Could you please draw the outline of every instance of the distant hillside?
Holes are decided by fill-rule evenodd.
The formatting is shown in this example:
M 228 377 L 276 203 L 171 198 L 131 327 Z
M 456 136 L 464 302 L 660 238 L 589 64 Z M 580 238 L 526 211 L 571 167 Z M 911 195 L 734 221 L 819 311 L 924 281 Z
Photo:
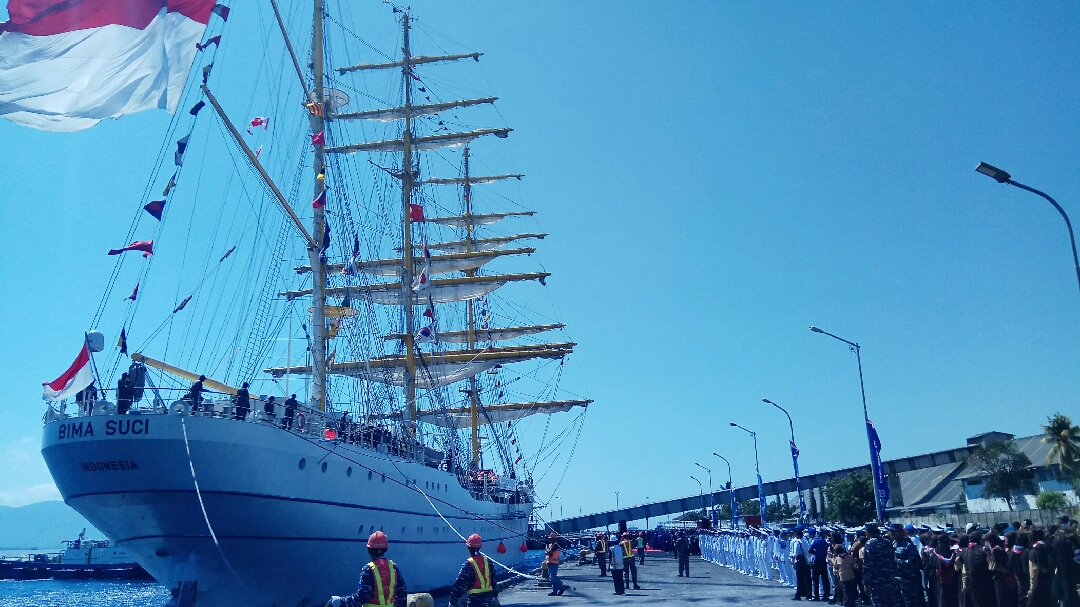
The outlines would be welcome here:
M 0 506 L 0 548 L 13 549 L 60 550 L 62 541 L 75 539 L 85 526 L 88 539 L 100 539 L 105 537 L 93 527 L 78 513 L 61 501 L 46 501 L 19 507 Z

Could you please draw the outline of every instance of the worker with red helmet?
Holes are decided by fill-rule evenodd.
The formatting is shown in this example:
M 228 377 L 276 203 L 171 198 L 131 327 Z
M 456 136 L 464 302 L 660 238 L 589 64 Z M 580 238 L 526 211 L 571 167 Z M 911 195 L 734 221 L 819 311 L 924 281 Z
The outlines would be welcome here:
M 493 561 L 481 553 L 482 539 L 479 535 L 474 533 L 468 537 L 466 543 L 470 556 L 463 565 L 455 582 L 452 587 L 450 595 L 450 605 L 456 605 L 462 596 L 468 596 L 468 607 L 489 607 L 497 604 L 498 589 L 494 575 L 495 571 Z
M 602 532 L 597 532 L 595 540 L 595 552 L 597 561 L 600 571 L 600 576 L 607 576 L 607 566 L 608 548 L 607 543 Z
M 388 548 L 388 537 L 380 530 L 371 534 L 366 545 L 371 561 L 362 571 L 358 591 L 352 595 L 344 597 L 332 596 L 327 607 L 407 607 L 407 590 L 405 581 L 396 565 L 384 556 Z

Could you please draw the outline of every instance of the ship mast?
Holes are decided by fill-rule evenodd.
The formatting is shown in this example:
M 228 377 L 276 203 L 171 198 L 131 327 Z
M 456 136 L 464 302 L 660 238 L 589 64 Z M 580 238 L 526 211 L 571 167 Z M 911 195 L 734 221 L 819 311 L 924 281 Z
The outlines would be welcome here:
M 469 392 L 473 469 L 479 469 L 480 457 L 479 422 L 479 400 L 476 376 L 474 375 L 469 378 L 470 385 Z M 464 215 L 466 224 L 465 249 L 467 254 L 473 253 L 473 233 L 474 229 L 471 210 L 471 187 L 469 165 L 470 150 L 468 146 L 464 146 L 464 161 L 463 191 L 465 206 L 465 211 Z M 468 348 L 471 352 L 475 347 L 475 325 L 474 300 L 470 298 L 467 302 L 468 325 L 467 334 Z M 465 273 L 469 278 L 476 275 L 475 269 L 470 269 Z
M 325 213 L 323 208 L 317 206 L 313 211 L 312 238 L 308 245 L 308 254 L 312 272 L 312 343 L 311 347 L 312 363 L 312 386 L 310 405 L 324 411 L 326 396 L 326 370 L 325 357 L 326 351 L 324 306 L 325 302 L 325 267 L 323 261 L 323 246 L 325 226 Z M 309 99 L 310 104 L 309 121 L 313 133 L 323 133 L 325 126 L 324 114 L 325 110 L 323 83 L 323 0 L 314 0 L 312 54 L 312 68 L 314 80 L 313 99 Z M 315 142 L 313 168 L 315 176 L 314 197 L 318 197 L 325 187 L 325 161 L 324 144 Z
M 412 285 L 413 265 L 413 248 L 411 234 L 410 202 L 413 185 L 412 146 L 412 137 L 411 56 L 409 38 L 409 13 L 403 12 L 403 51 L 402 70 L 404 86 L 404 126 L 402 138 L 402 182 L 404 249 L 401 287 L 403 291 L 404 319 L 405 381 L 405 396 L 409 417 L 408 429 L 411 434 L 415 435 L 416 409 L 416 368 L 414 338 L 414 318 Z

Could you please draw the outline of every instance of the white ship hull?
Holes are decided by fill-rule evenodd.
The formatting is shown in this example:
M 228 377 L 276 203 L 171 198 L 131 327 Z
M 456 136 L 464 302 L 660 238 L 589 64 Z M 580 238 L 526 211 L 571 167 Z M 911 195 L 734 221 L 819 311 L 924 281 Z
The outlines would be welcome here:
M 223 605 L 304 606 L 323 604 L 329 596 L 354 593 L 362 566 L 368 562 L 365 541 L 372 531 L 382 529 L 391 538 L 388 556 L 398 564 L 411 592 L 449 587 L 468 552 L 457 534 L 479 533 L 485 540 L 485 550 L 510 567 L 520 561 L 532 504 L 497 503 L 474 499 L 453 474 L 381 452 L 289 433 L 269 425 L 214 418 L 173 415 L 97 415 L 53 421 L 44 426 L 42 453 L 64 499 L 162 583 L 177 589 L 183 582 L 196 582 L 198 607 Z M 208 519 L 220 547 L 214 544 L 196 492 L 183 435 L 182 419 L 187 429 L 191 460 Z M 495 554 L 500 541 L 506 544 L 506 555 Z

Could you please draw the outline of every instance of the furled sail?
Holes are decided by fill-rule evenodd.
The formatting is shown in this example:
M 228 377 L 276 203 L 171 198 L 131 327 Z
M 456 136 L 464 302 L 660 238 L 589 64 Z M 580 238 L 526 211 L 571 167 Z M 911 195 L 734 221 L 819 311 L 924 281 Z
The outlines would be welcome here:
M 426 262 L 432 275 L 471 270 L 475 269 L 501 256 L 514 255 L 526 255 L 535 252 L 534 247 L 502 251 L 480 251 L 472 253 L 458 253 L 443 255 L 435 255 L 426 260 L 420 256 L 414 256 L 414 273 L 418 273 Z M 365 261 L 359 261 L 351 264 L 351 268 L 357 272 L 377 276 L 400 276 L 405 262 L 402 258 Z M 328 272 L 341 272 L 348 264 L 330 264 L 326 266 Z M 310 266 L 295 267 L 296 273 L 306 273 L 312 271 Z
M 494 291 L 509 282 L 535 280 L 544 281 L 551 273 L 531 273 L 527 274 L 516 274 L 432 279 L 427 287 L 422 290 L 412 292 L 413 305 L 423 305 L 429 302 L 442 303 L 472 299 Z M 361 285 L 348 288 L 350 296 L 356 299 L 382 305 L 403 305 L 405 301 L 403 296 L 401 282 L 370 285 Z M 290 300 L 311 294 L 311 289 L 280 293 Z M 330 288 L 325 290 L 326 295 L 340 297 L 345 294 L 346 288 Z
M 520 180 L 525 176 L 522 174 L 504 174 L 502 175 L 469 177 L 467 182 L 471 185 L 478 185 L 487 184 L 512 178 Z M 466 183 L 466 178 L 460 177 L 458 178 L 432 178 L 424 180 L 420 183 L 426 184 L 449 185 L 460 185 Z
M 474 239 L 471 244 L 472 250 L 478 252 L 495 250 L 513 241 L 532 238 L 539 239 L 545 238 L 548 234 L 527 233 L 504 237 L 499 237 L 480 239 Z M 459 241 L 436 243 L 429 243 L 428 248 L 434 250 L 443 251 L 449 253 L 461 253 L 467 250 L 466 240 Z M 400 246 L 394 250 L 401 251 Z
M 483 53 L 475 52 L 474 53 L 438 56 L 427 56 L 419 55 L 408 58 L 411 66 L 440 62 L 445 62 L 454 61 L 471 58 L 478 62 Z M 342 75 L 349 72 L 356 71 L 383 69 L 390 69 L 403 67 L 403 61 L 378 64 L 360 64 L 353 66 L 342 68 L 338 68 L 337 72 Z
M 478 350 L 459 350 L 418 355 L 416 359 L 417 388 L 430 389 L 440 387 L 466 379 L 496 366 L 540 358 L 562 358 L 571 353 L 575 343 L 559 343 Z M 406 361 L 404 355 L 393 355 L 362 361 L 335 363 L 328 368 L 328 373 L 359 378 L 364 380 L 401 387 L 405 385 Z M 281 377 L 287 373 L 303 375 L 312 373 L 310 365 L 264 369 L 275 377 Z
M 333 114 L 333 119 L 350 121 L 357 120 L 375 120 L 385 122 L 405 119 L 406 108 L 390 108 L 338 114 Z M 411 106 L 409 114 L 413 117 L 425 116 L 460 107 L 465 107 L 483 104 L 492 103 L 498 99 L 496 96 L 486 98 L 465 100 L 434 104 Z
M 478 329 L 473 332 L 475 341 L 502 341 L 562 328 L 564 324 L 554 324 L 530 326 L 484 329 Z M 463 331 L 438 332 L 439 341 L 450 343 L 468 343 L 468 331 Z M 405 336 L 400 334 L 382 336 L 386 340 L 401 340 Z
M 520 403 L 483 406 L 478 417 L 478 425 L 484 425 L 512 421 L 537 414 L 549 414 L 569 411 L 576 406 L 587 407 L 593 400 L 567 400 L 563 401 Z M 418 420 L 443 427 L 462 429 L 470 428 L 472 424 L 472 416 L 469 408 L 454 408 L 421 412 L 418 416 Z
M 412 151 L 430 150 L 463 145 L 477 138 L 487 135 L 494 135 L 501 138 L 506 138 L 513 129 L 507 128 L 481 129 L 463 133 L 456 133 L 412 138 L 410 144 Z M 336 154 L 342 153 L 349 154 L 362 151 L 375 153 L 382 152 L 403 152 L 404 144 L 402 139 L 381 141 L 324 148 L 324 152 Z
M 473 214 L 469 216 L 455 216 L 430 218 L 426 219 L 427 222 L 457 228 L 466 228 L 470 223 L 474 226 L 489 225 L 493 224 L 507 217 L 528 216 L 534 215 L 536 211 L 524 211 L 522 212 L 515 212 L 488 214 Z

